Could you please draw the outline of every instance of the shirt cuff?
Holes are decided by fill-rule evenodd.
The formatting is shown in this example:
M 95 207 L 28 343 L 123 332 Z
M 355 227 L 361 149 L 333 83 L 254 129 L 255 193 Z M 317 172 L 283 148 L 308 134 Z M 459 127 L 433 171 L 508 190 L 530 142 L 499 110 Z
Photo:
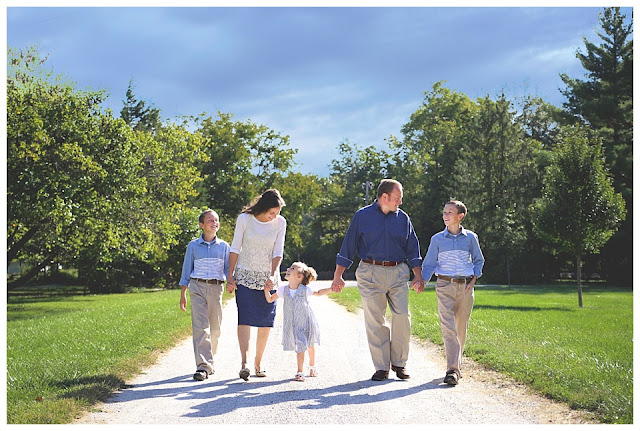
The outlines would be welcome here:
M 186 286 L 188 287 L 190 280 L 191 279 L 181 279 L 179 283 L 180 286 Z
M 343 266 L 348 269 L 353 263 L 353 261 L 346 258 L 338 254 L 337 257 L 336 261 L 337 265 Z
M 409 265 L 411 268 L 420 267 L 422 266 L 422 262 L 423 263 L 421 258 L 415 258 L 410 260 L 409 261 Z

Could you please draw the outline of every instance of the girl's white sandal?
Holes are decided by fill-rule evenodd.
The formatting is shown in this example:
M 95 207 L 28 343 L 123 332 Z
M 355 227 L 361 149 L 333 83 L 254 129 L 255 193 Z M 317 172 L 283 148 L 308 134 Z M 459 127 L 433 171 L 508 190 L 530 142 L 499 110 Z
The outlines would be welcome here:
M 315 366 L 310 366 L 309 369 L 309 377 L 317 377 L 317 371 Z
M 304 382 L 305 380 L 305 378 L 302 372 L 297 372 L 294 380 L 297 381 Z

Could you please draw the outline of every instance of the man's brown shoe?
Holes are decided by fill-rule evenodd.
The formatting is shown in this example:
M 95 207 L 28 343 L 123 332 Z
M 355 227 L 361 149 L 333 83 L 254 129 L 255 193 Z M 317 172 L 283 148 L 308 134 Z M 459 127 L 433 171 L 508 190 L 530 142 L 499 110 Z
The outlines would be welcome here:
M 410 375 L 409 375 L 404 367 L 399 367 L 392 365 L 391 368 L 396 374 L 399 379 L 401 379 L 405 380 L 410 378 Z
M 375 381 L 382 381 L 387 379 L 388 377 L 388 371 L 382 370 L 377 370 L 374 374 L 371 379 Z

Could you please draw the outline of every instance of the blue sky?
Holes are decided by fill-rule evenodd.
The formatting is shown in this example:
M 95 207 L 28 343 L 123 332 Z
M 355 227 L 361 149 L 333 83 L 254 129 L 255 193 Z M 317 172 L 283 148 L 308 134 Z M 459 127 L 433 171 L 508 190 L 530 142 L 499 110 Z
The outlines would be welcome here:
M 384 147 L 388 135 L 401 137 L 400 130 L 423 100 L 423 95 L 436 81 L 445 80 L 446 86 L 474 98 L 506 92 L 509 97 L 535 94 L 560 107 L 562 103 L 560 72 L 581 78 L 584 72 L 574 53 L 584 47 L 582 37 L 597 41 L 599 7 L 466 7 L 186 7 L 6 7 L 8 47 L 23 48 L 37 43 L 55 72 L 69 77 L 82 89 L 103 89 L 109 95 L 105 106 L 119 114 L 129 81 L 133 78 L 137 97 L 154 104 L 166 119 L 205 112 L 215 117 L 217 111 L 233 113 L 236 120 L 252 120 L 290 137 L 292 147 L 297 148 L 296 167 L 300 172 L 328 175 L 330 161 L 338 156 L 336 148 L 343 139 L 362 146 Z M 631 7 L 622 10 L 630 19 Z

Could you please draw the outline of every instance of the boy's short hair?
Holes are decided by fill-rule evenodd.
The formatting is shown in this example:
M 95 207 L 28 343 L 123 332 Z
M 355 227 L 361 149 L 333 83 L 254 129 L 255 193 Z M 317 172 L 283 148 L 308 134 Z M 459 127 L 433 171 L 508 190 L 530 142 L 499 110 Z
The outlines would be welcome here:
M 380 198 L 384 193 L 389 194 L 394 190 L 396 185 L 402 188 L 402 184 L 399 181 L 391 179 L 382 179 L 377 189 L 377 198 Z
M 467 214 L 467 209 L 466 205 L 462 202 L 461 201 L 452 199 L 453 200 L 448 201 L 445 205 L 451 205 L 455 206 L 459 214 Z
M 206 209 L 200 214 L 199 219 L 199 223 L 204 223 L 204 220 L 207 213 L 211 213 L 218 217 L 218 215 L 214 210 L 210 209 Z

